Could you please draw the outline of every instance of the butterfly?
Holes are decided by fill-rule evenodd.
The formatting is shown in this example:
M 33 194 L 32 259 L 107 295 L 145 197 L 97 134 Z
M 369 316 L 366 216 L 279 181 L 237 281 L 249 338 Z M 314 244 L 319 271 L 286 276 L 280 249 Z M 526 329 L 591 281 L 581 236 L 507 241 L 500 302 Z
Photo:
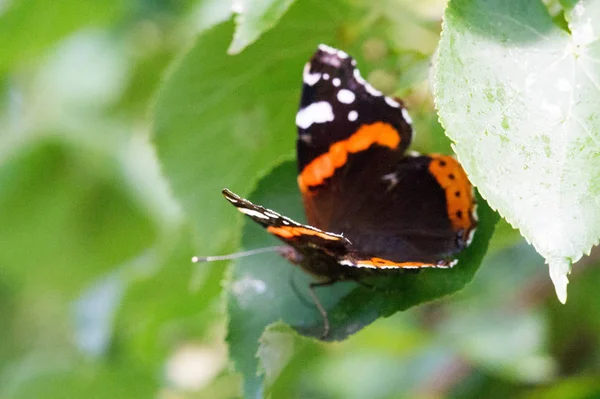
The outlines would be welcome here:
M 310 293 L 324 319 L 324 336 L 330 330 L 327 315 L 313 289 L 344 280 L 359 281 L 361 277 L 386 269 L 448 268 L 457 264 L 456 255 L 470 244 L 477 225 L 476 205 L 472 187 L 460 164 L 451 156 L 436 154 L 422 155 L 408 151 L 413 135 L 411 118 L 400 100 L 383 95 L 362 78 L 354 59 L 344 52 L 321 44 L 303 70 L 303 86 L 299 110 L 296 116 L 298 181 L 308 224 L 303 224 L 239 196 L 227 189 L 222 190 L 225 198 L 239 210 L 286 244 L 281 254 L 317 279 L 310 286 Z

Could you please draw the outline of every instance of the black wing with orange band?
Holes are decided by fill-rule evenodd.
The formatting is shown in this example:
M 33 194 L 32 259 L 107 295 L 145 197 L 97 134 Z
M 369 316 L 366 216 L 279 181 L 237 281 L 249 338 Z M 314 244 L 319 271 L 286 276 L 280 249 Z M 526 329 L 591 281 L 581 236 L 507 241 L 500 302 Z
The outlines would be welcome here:
M 239 196 L 228 189 L 224 189 L 222 192 L 225 198 L 242 213 L 248 216 L 263 227 L 270 233 L 274 235 L 289 245 L 302 252 L 308 247 L 334 252 L 341 257 L 346 253 L 350 243 L 346 238 L 341 235 L 327 232 L 308 225 L 301 224 L 272 210 L 265 208 Z
M 379 153 L 377 163 L 383 165 L 396 164 L 410 144 L 412 137 L 410 118 L 400 102 L 383 95 L 367 83 L 361 76 L 355 65 L 355 60 L 342 51 L 321 44 L 310 61 L 303 69 L 303 90 L 299 110 L 296 117 L 296 124 L 298 128 L 297 151 L 298 168 L 300 172 L 298 180 L 302 193 L 308 193 L 327 183 L 339 168 L 345 164 L 350 155 L 365 150 L 370 147 L 385 149 Z

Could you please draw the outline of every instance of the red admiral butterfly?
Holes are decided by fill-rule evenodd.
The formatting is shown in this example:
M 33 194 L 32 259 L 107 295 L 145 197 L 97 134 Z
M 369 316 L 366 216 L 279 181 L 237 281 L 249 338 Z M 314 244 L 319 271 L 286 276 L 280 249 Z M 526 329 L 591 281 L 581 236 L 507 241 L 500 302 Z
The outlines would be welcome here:
M 298 130 L 297 146 L 298 180 L 308 222 L 304 225 L 240 197 L 225 188 L 222 193 L 234 206 L 288 245 L 285 256 L 322 281 L 311 286 L 311 293 L 325 320 L 325 336 L 328 329 L 327 317 L 312 288 L 342 280 L 357 280 L 369 271 L 383 269 L 448 268 L 456 263 L 454 256 L 469 245 L 477 222 L 472 187 L 464 171 L 453 157 L 438 154 L 424 155 L 405 153 L 412 140 L 411 120 L 401 101 L 383 95 L 362 78 L 353 59 L 344 52 L 321 44 L 303 72 L 303 91 L 296 119 Z

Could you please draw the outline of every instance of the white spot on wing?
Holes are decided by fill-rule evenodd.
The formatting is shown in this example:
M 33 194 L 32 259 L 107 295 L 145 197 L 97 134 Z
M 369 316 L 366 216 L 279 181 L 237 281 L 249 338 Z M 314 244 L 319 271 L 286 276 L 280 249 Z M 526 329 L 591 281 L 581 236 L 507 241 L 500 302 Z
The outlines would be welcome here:
M 343 59 L 348 58 L 348 54 L 341 50 L 338 50 L 334 48 L 324 44 L 322 44 L 318 45 L 319 49 L 330 54 L 336 55 L 340 58 Z
M 377 97 L 378 96 L 382 96 L 381 92 L 375 89 L 367 82 L 365 80 L 360 74 L 359 70 L 358 69 L 354 69 L 353 74 L 358 83 L 364 86 L 367 92 L 372 95 Z
M 346 89 L 342 89 L 338 91 L 337 96 L 338 101 L 345 104 L 350 104 L 354 101 L 356 97 L 354 93 L 351 91 Z
M 382 93 L 379 91 L 373 88 L 369 83 L 365 83 L 365 88 L 369 94 L 373 95 L 374 96 L 382 96 Z
M 354 110 L 353 110 L 348 113 L 348 120 L 352 122 L 357 120 L 358 116 L 358 112 Z
M 360 84 L 365 85 L 366 83 L 366 82 L 362 77 L 358 69 L 354 69 L 353 73 L 354 77 Z
M 255 217 L 267 220 L 269 219 L 269 215 L 268 217 L 267 215 L 251 209 L 245 208 L 238 208 L 238 210 L 242 213 L 246 214 L 246 215 Z
M 405 108 L 403 108 L 401 109 L 402 115 L 408 124 L 412 124 L 412 119 Z
M 296 125 L 301 128 L 306 129 L 314 123 L 322 123 L 329 122 L 334 120 L 334 116 L 331 104 L 325 101 L 321 101 L 313 103 L 299 111 L 296 116 Z
M 476 229 L 474 228 L 470 230 L 467 238 L 466 243 L 467 246 L 470 245 L 473 239 L 475 232 Z
M 339 87 L 341 83 L 341 80 L 338 78 L 334 78 L 332 81 L 332 82 L 335 87 Z
M 310 73 L 310 63 L 307 63 L 304 68 L 303 73 L 303 79 L 304 83 L 310 86 L 312 86 L 317 83 L 320 79 L 322 74 L 318 73 Z
M 400 104 L 396 101 L 389 97 L 385 96 L 385 98 L 384 98 L 387 104 L 393 107 L 398 108 L 400 107 Z
M 350 260 L 344 259 L 342 260 L 340 260 L 339 263 L 340 264 L 344 266 L 354 267 L 369 268 L 375 269 L 376 267 L 372 265 L 366 264 L 356 263 Z
M 369 268 L 376 269 L 379 268 L 370 264 L 367 264 L 358 262 L 353 266 L 363 268 Z
M 330 76 L 330 75 L 326 73 L 324 74 L 323 75 L 323 79 L 325 80 L 329 80 Z

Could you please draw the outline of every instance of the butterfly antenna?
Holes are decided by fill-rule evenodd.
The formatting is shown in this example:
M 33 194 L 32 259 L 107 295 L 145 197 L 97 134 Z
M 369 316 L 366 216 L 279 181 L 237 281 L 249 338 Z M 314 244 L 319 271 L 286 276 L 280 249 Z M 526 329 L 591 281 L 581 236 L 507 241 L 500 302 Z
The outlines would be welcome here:
M 272 247 L 267 247 L 244 251 L 234 253 L 225 255 L 211 256 L 202 257 L 196 256 L 192 257 L 192 262 L 195 263 L 207 262 L 227 260 L 236 259 L 240 258 L 268 252 L 278 252 L 281 254 L 288 252 L 288 247 L 284 246 L 270 246 Z

